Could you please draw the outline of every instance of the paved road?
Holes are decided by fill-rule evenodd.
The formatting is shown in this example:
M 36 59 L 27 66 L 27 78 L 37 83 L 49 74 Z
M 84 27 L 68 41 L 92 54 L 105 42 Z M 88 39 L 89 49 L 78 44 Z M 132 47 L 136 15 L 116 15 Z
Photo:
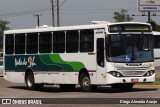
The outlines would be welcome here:
M 59 102 L 55 99 L 61 98 L 59 99 L 63 102 L 61 103 L 71 102 L 71 104 L 67 105 L 62 104 L 61 106 L 63 106 L 70 107 L 75 106 L 71 100 L 76 101 L 78 100 L 74 100 L 78 98 L 83 102 L 77 102 L 81 104 L 76 105 L 77 106 L 75 107 L 93 106 L 99 106 L 103 107 L 106 105 L 104 104 L 98 104 L 100 100 L 103 103 L 108 100 L 115 100 L 113 99 L 106 99 L 109 98 L 159 98 L 160 100 L 160 88 L 158 87 L 134 87 L 131 91 L 127 92 L 121 92 L 117 90 L 114 90 L 109 87 L 99 87 L 97 91 L 97 92 L 88 93 L 82 92 L 81 91 L 79 87 L 77 86 L 74 92 L 65 92 L 61 91 L 59 87 L 50 85 L 51 86 L 45 86 L 45 88 L 41 91 L 31 91 L 26 88 L 25 84 L 17 84 L 8 82 L 1 77 L 0 78 L 0 98 L 36 98 L 34 99 L 41 98 L 55 98 L 54 102 L 55 101 Z M 82 99 L 86 99 L 86 101 L 91 101 L 95 103 L 94 105 L 90 104 L 84 105 L 80 105 L 86 102 Z M 120 104 L 122 105 L 114 105 L 114 107 L 124 107 L 124 105 Z M 45 105 L 41 105 L 38 107 L 42 107 Z M 143 107 L 143 105 L 136 105 L 139 106 Z M 160 106 L 157 104 L 153 106 Z M 18 107 L 21 105 L 16 105 L 16 107 Z M 60 106 L 56 104 L 55 104 L 55 106 Z M 134 105 L 128 105 L 131 107 Z M 97 98 L 101 98 L 102 99 L 97 99 Z M 48 105 L 46 106 L 50 106 L 52 105 Z M 67 99 L 69 100 L 64 100 Z M 144 107 L 146 106 L 145 104 Z M 111 106 L 113 106 L 112 104 Z

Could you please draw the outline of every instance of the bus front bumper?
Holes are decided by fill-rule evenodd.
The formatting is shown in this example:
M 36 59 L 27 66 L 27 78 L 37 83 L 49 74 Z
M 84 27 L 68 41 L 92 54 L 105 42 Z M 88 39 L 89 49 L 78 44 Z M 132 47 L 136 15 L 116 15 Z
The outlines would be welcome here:
M 115 77 L 110 74 L 107 74 L 106 78 L 107 76 L 106 80 L 107 84 L 113 84 L 128 83 L 151 83 L 155 82 L 155 74 L 151 75 L 153 76 L 145 77 Z

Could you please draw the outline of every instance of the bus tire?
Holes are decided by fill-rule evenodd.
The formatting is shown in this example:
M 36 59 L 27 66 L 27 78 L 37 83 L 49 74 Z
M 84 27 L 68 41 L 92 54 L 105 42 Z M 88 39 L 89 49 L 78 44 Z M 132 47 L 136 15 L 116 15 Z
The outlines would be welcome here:
M 113 84 L 112 87 L 113 88 L 119 89 L 121 91 L 130 91 L 133 87 L 134 84 L 132 83 L 128 83 L 124 84 Z
M 32 72 L 28 72 L 26 75 L 26 85 L 29 90 L 34 90 L 35 89 L 35 85 L 34 76 Z
M 74 90 L 76 85 L 74 84 L 59 84 L 60 88 L 64 91 L 73 91 Z
M 80 86 L 82 90 L 82 91 L 86 92 L 90 92 L 93 91 L 91 92 L 96 91 L 97 87 L 96 85 L 91 85 L 91 82 L 88 74 L 84 73 L 83 72 L 80 76 L 80 80 L 79 83 L 80 81 Z
M 30 90 L 39 90 L 43 89 L 44 85 L 45 84 L 37 84 L 35 83 L 34 76 L 32 72 L 28 72 L 26 75 L 26 80 L 25 80 L 27 88 Z

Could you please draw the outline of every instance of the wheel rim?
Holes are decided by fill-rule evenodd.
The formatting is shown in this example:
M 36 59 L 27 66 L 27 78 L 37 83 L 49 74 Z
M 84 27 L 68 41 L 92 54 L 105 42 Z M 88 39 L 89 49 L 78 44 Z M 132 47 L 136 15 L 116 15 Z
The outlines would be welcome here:
M 33 83 L 33 79 L 31 75 L 29 75 L 27 81 L 27 85 L 30 87 L 32 87 Z
M 90 84 L 90 81 L 88 77 L 85 77 L 83 80 L 83 87 L 88 88 L 89 88 Z

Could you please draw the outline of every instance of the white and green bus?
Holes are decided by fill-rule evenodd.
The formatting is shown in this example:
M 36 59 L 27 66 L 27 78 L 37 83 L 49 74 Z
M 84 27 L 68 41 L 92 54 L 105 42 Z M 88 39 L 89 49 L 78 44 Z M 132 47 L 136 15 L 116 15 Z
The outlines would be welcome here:
M 39 89 L 43 88 L 44 84 L 59 84 L 60 88 L 64 90 L 72 90 L 75 88 L 76 84 L 80 84 L 81 89 L 84 91 L 91 91 L 95 90 L 99 86 L 106 85 L 110 85 L 115 88 L 122 90 L 130 90 L 135 83 L 153 83 L 155 80 L 155 70 L 154 66 L 153 45 L 153 38 L 152 29 L 150 25 L 146 23 L 134 22 L 108 23 L 110 22 L 95 21 L 90 25 L 71 26 L 57 27 L 42 27 L 31 29 L 27 29 L 9 30 L 4 32 L 4 67 L 5 65 L 4 78 L 9 81 L 16 83 L 26 83 L 28 89 Z

